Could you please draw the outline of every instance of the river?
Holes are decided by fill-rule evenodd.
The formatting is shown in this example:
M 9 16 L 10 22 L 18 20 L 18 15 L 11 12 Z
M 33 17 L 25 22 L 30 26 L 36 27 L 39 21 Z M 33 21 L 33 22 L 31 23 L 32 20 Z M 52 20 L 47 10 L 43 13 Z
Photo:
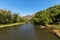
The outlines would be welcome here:
M 33 24 L 29 23 L 28 24 L 20 25 L 21 26 L 9 27 L 0 29 L 0 40 L 60 40 L 57 36 L 52 33 L 49 32 L 45 30 L 38 29 L 34 28 L 35 26 Z

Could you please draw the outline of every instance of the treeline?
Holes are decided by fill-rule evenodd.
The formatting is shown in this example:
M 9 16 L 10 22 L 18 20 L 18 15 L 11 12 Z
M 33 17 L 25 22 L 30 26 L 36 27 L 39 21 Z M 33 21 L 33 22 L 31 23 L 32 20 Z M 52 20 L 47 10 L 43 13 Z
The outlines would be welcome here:
M 27 21 L 17 13 L 13 13 L 9 10 L 4 10 L 0 9 L 0 24 L 5 24 L 16 23 L 21 23 Z
M 32 23 L 42 25 L 55 24 L 60 24 L 60 5 L 56 5 L 54 6 L 48 8 L 48 9 L 37 12 L 36 13 L 32 18 L 32 20 L 31 18 Z

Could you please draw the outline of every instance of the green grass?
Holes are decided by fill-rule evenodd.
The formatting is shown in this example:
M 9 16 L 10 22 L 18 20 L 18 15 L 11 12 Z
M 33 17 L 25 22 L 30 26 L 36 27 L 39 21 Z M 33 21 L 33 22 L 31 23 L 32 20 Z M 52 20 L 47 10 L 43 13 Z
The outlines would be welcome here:
M 2 28 L 14 26 L 23 24 L 25 23 L 14 23 L 12 24 L 0 25 L 0 28 Z

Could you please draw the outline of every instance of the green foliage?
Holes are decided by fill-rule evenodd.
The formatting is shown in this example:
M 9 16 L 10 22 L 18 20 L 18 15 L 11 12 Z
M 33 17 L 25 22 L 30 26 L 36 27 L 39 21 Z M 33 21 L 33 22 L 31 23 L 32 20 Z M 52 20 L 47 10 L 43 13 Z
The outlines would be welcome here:
M 50 7 L 47 9 L 42 11 L 36 12 L 36 14 L 32 17 L 31 21 L 35 24 L 41 24 L 39 25 L 43 24 L 42 25 L 54 24 L 58 24 L 59 21 L 60 23 L 60 5 L 56 5 L 52 7 Z
M 24 22 L 24 21 L 23 17 L 21 17 L 16 13 L 12 13 L 12 12 L 8 10 L 4 10 L 0 9 L 0 24 L 7 24 L 20 22 Z
M 4 10 L 0 10 L 0 24 L 10 23 L 11 17 L 11 11 Z
M 24 18 L 19 16 L 17 19 L 17 22 L 23 23 L 21 22 L 26 22 Z
M 11 22 L 14 23 L 16 23 L 17 22 L 18 14 L 16 13 L 15 12 L 12 16 Z

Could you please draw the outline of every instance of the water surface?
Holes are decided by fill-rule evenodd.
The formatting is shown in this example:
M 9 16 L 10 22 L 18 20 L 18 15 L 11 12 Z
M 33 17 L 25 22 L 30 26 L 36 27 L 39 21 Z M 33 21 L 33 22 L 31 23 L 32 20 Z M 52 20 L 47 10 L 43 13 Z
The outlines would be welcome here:
M 0 40 L 60 40 L 59 38 L 54 35 L 54 34 L 49 32 L 45 30 L 37 29 L 33 28 L 35 27 L 33 24 L 29 23 L 28 24 L 20 25 L 21 26 L 9 27 L 1 29 L 0 30 Z

